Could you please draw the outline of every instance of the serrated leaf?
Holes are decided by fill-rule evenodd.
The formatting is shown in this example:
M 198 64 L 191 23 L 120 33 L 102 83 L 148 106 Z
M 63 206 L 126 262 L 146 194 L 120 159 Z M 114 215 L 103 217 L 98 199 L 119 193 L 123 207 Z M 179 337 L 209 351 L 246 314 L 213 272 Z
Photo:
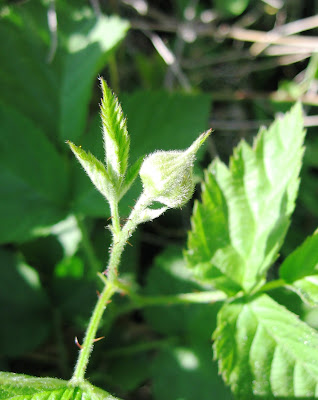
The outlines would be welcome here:
M 125 177 L 125 179 L 121 187 L 120 192 L 119 198 L 122 198 L 125 194 L 130 188 L 138 176 L 141 165 L 143 161 L 143 157 L 140 157 L 133 165 L 128 168 L 127 173 Z
M 318 398 L 318 335 L 316 331 L 300 320 L 297 316 L 278 304 L 267 295 L 263 295 L 249 301 L 239 300 L 224 305 L 218 315 L 217 328 L 213 336 L 215 341 L 214 346 L 215 355 L 219 361 L 219 369 L 225 380 L 231 387 L 238 399 L 261 399 L 290 398 Z
M 104 197 L 108 200 L 114 198 L 115 192 L 110 176 L 102 162 L 98 160 L 90 153 L 85 152 L 82 148 L 75 145 L 71 142 L 68 142 L 69 146 L 76 157 L 95 186 Z
M 82 382 L 77 385 L 72 385 L 67 381 L 51 378 L 40 378 L 19 374 L 0 372 L 0 400 L 84 400 L 119 400 L 107 392 L 94 386 L 87 382 Z
M 276 120 L 268 130 L 262 129 L 257 136 L 252 149 L 244 140 L 234 151 L 229 168 L 219 160 L 213 162 L 206 173 L 202 196 L 202 202 L 195 205 L 192 221 L 192 230 L 189 234 L 187 258 L 189 264 L 195 271 L 199 279 L 206 280 L 231 294 L 241 287 L 247 292 L 263 281 L 268 269 L 277 256 L 290 222 L 290 217 L 294 207 L 298 188 L 304 137 L 301 106 L 297 104 L 284 118 Z
M 280 277 L 285 280 L 285 282 L 289 284 L 292 289 L 301 296 L 303 300 L 307 302 L 311 305 L 318 305 L 318 230 L 313 235 L 307 238 L 302 245 L 301 245 L 292 253 L 284 261 L 280 268 Z
M 101 104 L 101 114 L 103 126 L 103 131 L 104 145 L 107 167 L 108 170 L 113 179 L 120 184 L 123 180 L 128 166 L 128 162 L 130 141 L 128 134 L 126 123 L 121 106 L 116 96 L 112 92 L 104 80 L 100 78 L 101 85 L 103 96 Z

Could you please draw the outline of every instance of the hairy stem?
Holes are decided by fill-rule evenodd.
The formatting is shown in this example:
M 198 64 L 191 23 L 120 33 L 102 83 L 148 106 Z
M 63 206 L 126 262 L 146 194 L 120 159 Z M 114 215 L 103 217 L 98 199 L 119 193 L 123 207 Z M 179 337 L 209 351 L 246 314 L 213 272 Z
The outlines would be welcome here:
M 124 227 L 121 229 L 119 223 L 118 204 L 114 202 L 111 206 L 112 218 L 113 243 L 111 247 L 111 252 L 108 267 L 104 274 L 108 277 L 103 279 L 105 286 L 99 298 L 92 315 L 87 329 L 85 337 L 75 368 L 73 376 L 71 380 L 71 384 L 77 383 L 83 381 L 85 373 L 96 336 L 97 331 L 105 309 L 114 293 L 120 289 L 117 284 L 117 272 L 121 256 L 128 239 L 141 221 L 140 216 L 143 210 L 151 204 L 152 200 L 143 194 L 142 194 L 136 204 L 131 214 Z
M 109 264 L 105 274 L 110 282 L 114 283 L 117 278 L 117 271 L 121 256 L 124 248 L 129 238 L 132 234 L 140 222 L 140 215 L 145 208 L 150 205 L 153 200 L 142 194 L 137 202 L 128 219 L 126 223 L 122 229 L 119 235 L 115 235 L 111 249 L 111 252 Z
M 93 345 L 99 325 L 105 309 L 116 289 L 113 285 L 109 282 L 104 288 L 102 293 L 100 295 L 89 323 L 86 333 L 83 345 L 82 345 L 76 365 L 72 378 L 70 382 L 76 384 L 84 380 L 85 373 L 89 360 L 90 355 L 93 349 Z

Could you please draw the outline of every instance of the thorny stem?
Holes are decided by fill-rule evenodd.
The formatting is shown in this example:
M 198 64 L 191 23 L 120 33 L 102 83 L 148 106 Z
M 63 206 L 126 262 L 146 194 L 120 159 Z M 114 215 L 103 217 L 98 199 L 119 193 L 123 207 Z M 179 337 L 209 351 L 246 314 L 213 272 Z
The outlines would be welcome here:
M 112 296 L 119 289 L 116 283 L 117 279 L 117 270 L 123 250 L 128 239 L 141 221 L 140 216 L 141 212 L 152 203 L 152 199 L 142 194 L 136 204 L 128 220 L 122 229 L 120 228 L 119 221 L 118 204 L 114 202 L 111 206 L 112 217 L 113 244 L 111 248 L 111 252 L 108 266 L 105 272 L 106 278 L 104 279 L 105 287 L 100 295 L 90 320 L 85 337 L 75 368 L 73 376 L 70 382 L 72 384 L 76 384 L 84 380 L 85 373 L 89 360 L 90 355 L 93 349 L 93 345 L 99 325 L 105 309 L 110 301 Z
M 105 286 L 98 300 L 90 320 L 89 325 L 87 329 L 85 338 L 81 349 L 79 355 L 74 372 L 72 378 L 70 382 L 72 384 L 77 384 L 83 381 L 85 373 L 88 363 L 90 355 L 93 349 L 93 345 L 96 334 L 98 328 L 103 314 L 105 309 L 113 294 L 115 293 L 116 289 L 110 282 Z

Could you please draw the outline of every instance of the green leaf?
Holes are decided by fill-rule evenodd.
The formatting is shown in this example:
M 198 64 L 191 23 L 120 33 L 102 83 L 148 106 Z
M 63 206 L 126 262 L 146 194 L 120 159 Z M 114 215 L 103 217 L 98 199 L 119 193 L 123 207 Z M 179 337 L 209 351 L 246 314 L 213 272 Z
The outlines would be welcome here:
M 80 137 L 85 128 L 88 115 L 88 108 L 94 82 L 98 73 L 106 64 L 110 55 L 118 44 L 124 38 L 129 27 L 127 22 L 117 17 L 107 17 L 102 15 L 97 18 L 93 16 L 85 21 L 81 21 L 81 25 L 69 36 L 67 44 L 67 55 L 64 59 L 61 75 L 62 78 L 60 96 L 60 122 L 59 127 L 60 135 L 62 140 L 74 140 Z
M 134 162 L 142 155 L 148 154 L 157 150 L 184 149 L 186 143 L 192 143 L 201 133 L 207 129 L 209 117 L 211 109 L 211 96 L 204 94 L 196 94 L 172 93 L 161 91 L 137 91 L 130 94 L 122 94 L 120 100 L 127 117 L 129 133 L 132 139 L 131 144 L 131 158 Z
M 0 98 L 7 106 L 17 110 L 30 120 L 54 142 L 57 135 L 58 103 L 56 94 L 58 85 L 56 81 L 54 68 L 46 62 L 49 49 L 50 37 L 46 15 L 47 9 L 39 1 L 35 3 L 29 2 L 17 7 L 8 8 L 6 15 L 1 15 L 0 36 L 7 39 L 0 41 L 0 53 L 7 56 L 2 58 L 0 68 L 0 85 L 1 89 Z
M 112 92 L 104 80 L 100 78 L 102 92 L 103 96 L 101 104 L 101 115 L 103 126 L 103 134 L 105 154 L 108 172 L 113 179 L 116 187 L 122 183 L 128 166 L 128 162 L 130 141 L 128 134 L 126 123 L 121 106 L 116 96 Z
M 65 216 L 65 203 L 68 198 L 68 175 L 62 158 L 44 135 L 30 120 L 11 108 L 0 105 L 0 182 L 2 193 L 0 204 L 0 217 L 2 221 L 0 231 L 0 243 L 25 240 L 36 236 L 40 230 L 56 223 Z
M 204 400 L 208 399 L 227 400 L 232 399 L 231 393 L 225 386 L 221 379 L 218 375 L 216 363 L 212 361 L 211 345 L 207 342 L 203 342 L 195 345 L 187 346 L 180 346 L 168 347 L 162 350 L 153 361 L 151 370 L 153 375 L 153 391 L 155 400 L 180 400 Z
M 103 163 L 98 160 L 90 153 L 85 152 L 81 147 L 78 147 L 71 142 L 68 142 L 69 145 L 74 154 L 95 186 L 104 197 L 108 200 L 114 198 L 115 190 L 110 177 Z
M 141 157 L 131 166 L 130 166 L 125 177 L 125 179 L 121 187 L 120 196 L 119 196 L 121 199 L 130 188 L 138 176 L 141 165 L 143 161 L 143 157 Z
M 231 294 L 243 289 L 249 291 L 264 280 L 267 270 L 276 259 L 288 228 L 295 203 L 299 182 L 298 177 L 302 159 L 304 134 L 301 107 L 298 103 L 284 118 L 276 120 L 267 131 L 262 129 L 257 136 L 252 148 L 243 140 L 235 150 L 228 169 L 219 159 L 213 162 L 206 173 L 202 191 L 202 203 L 195 203 L 192 221 L 192 230 L 189 234 L 187 255 L 188 263 L 200 280 L 207 281 Z
M 263 295 L 249 301 L 241 299 L 224 305 L 218 315 L 218 321 L 217 328 L 213 336 L 215 340 L 214 347 L 215 355 L 219 362 L 219 368 L 225 380 L 231 387 L 238 399 L 310 398 L 317 398 L 318 376 L 318 335 L 316 331 L 300 320 L 297 316 L 278 304 L 267 295 Z
M 47 339 L 51 331 L 51 314 L 48 299 L 41 285 L 39 277 L 35 269 L 34 269 L 20 260 L 15 253 L 0 249 L 0 320 L 2 321 L 0 333 L 0 354 L 15 357 L 33 350 Z
M 49 399 L 56 400 L 119 400 L 102 389 L 93 386 L 87 382 L 83 382 L 77 385 L 73 385 L 66 381 L 52 378 L 38 378 L 20 374 L 0 372 L 0 400 L 45 400 Z
M 0 54 L 6 54 L 0 65 L 1 106 L 0 125 L 1 134 L 0 145 L 0 185 L 4 193 L 1 197 L 0 214 L 2 223 L 0 231 L 0 243 L 22 241 L 47 233 L 48 228 L 65 217 L 71 204 L 69 194 L 76 192 L 75 183 L 78 183 L 77 177 L 68 182 L 67 160 L 57 153 L 60 148 L 65 151 L 64 140 L 78 138 L 85 130 L 93 86 L 99 71 L 105 67 L 110 56 L 127 32 L 128 23 L 116 17 L 104 17 L 96 18 L 91 7 L 73 2 L 60 2 L 56 7 L 58 24 L 57 33 L 57 50 L 52 60 L 48 63 L 48 56 L 55 43 L 48 26 L 48 3 L 44 0 L 5 7 L 6 11 L 1 17 L 0 36 L 7 39 L 0 41 Z M 91 190 L 88 196 L 79 200 L 85 209 L 93 210 L 95 215 L 105 215 L 105 202 L 89 182 Z
M 286 281 L 294 291 L 300 295 L 302 299 L 312 305 L 318 305 L 318 230 L 313 235 L 307 238 L 302 245 L 298 247 L 295 251 L 288 256 L 280 267 L 280 277 Z
M 60 2 L 56 7 L 58 24 L 57 31 L 57 48 L 53 58 L 48 61 L 49 55 L 54 43 L 49 30 L 47 20 L 48 5 L 46 1 L 39 1 L 35 3 L 28 2 L 18 7 L 10 7 L 5 17 L 1 20 L 0 35 L 8 39 L 0 42 L 0 53 L 7 54 L 0 67 L 0 80 L 1 92 L 0 97 L 6 104 L 10 105 L 24 113 L 36 123 L 49 136 L 52 141 L 63 143 L 68 139 L 73 141 L 77 140 L 86 128 L 90 100 L 97 75 L 105 66 L 116 47 L 125 36 L 129 26 L 127 22 L 117 17 L 107 17 L 103 15 L 96 19 L 92 9 L 80 5 L 72 6 L 65 2 Z M 23 70 L 23 74 L 18 73 Z

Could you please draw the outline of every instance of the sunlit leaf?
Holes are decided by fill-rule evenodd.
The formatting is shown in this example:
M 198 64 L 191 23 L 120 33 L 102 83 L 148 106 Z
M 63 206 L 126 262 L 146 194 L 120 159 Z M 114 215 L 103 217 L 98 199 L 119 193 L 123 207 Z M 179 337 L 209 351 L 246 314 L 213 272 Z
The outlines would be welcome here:
M 238 300 L 224 305 L 219 313 L 217 328 L 214 334 L 215 341 L 214 346 L 215 354 L 219 362 L 219 368 L 226 383 L 230 385 L 238 399 L 276 399 L 290 398 L 312 399 L 317 398 L 318 378 L 318 333 L 303 322 L 294 314 L 290 312 L 265 294 L 250 301 Z
M 290 217 L 293 211 L 299 183 L 299 174 L 303 152 L 304 135 L 301 108 L 298 103 L 283 119 L 277 119 L 267 130 L 262 129 L 256 138 L 253 149 L 243 140 L 234 151 L 229 168 L 218 159 L 211 164 L 206 173 L 202 193 L 202 201 L 195 204 L 192 222 L 192 231 L 189 233 L 187 259 L 199 279 L 209 282 L 231 294 L 243 289 L 249 291 L 264 280 L 267 270 L 276 258 L 290 223 Z

